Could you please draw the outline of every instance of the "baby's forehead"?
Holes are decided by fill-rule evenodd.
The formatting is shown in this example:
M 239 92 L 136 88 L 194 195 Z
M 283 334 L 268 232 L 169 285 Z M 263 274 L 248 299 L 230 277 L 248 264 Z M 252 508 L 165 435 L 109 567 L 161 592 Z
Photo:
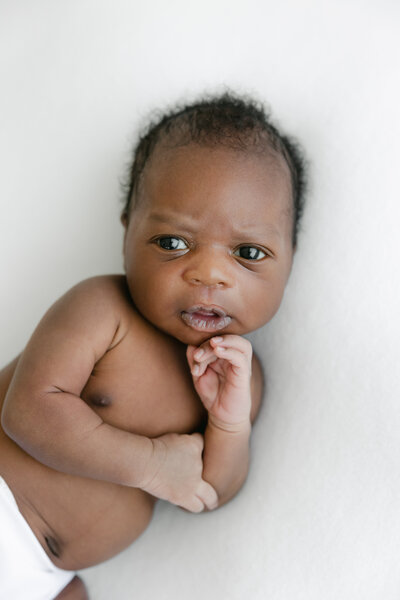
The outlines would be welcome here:
M 148 216 L 170 213 L 177 215 L 188 210 L 197 219 L 206 220 L 204 213 L 211 214 L 218 210 L 219 216 L 225 215 L 228 220 L 233 214 L 245 223 L 268 219 L 274 214 L 276 219 L 292 221 L 293 207 L 289 172 L 284 163 L 271 154 L 240 152 L 224 147 L 208 147 L 192 144 L 190 146 L 168 147 L 160 149 L 153 157 L 144 173 L 140 203 Z
M 144 182 L 159 182 L 164 180 L 189 177 L 196 175 L 206 177 L 217 171 L 224 174 L 227 178 L 231 178 L 233 184 L 238 180 L 236 176 L 238 171 L 249 177 L 263 178 L 267 181 L 279 181 L 291 194 L 291 182 L 289 168 L 284 158 L 271 147 L 259 148 L 254 147 L 239 149 L 223 145 L 211 145 L 192 143 L 178 145 L 165 142 L 158 144 L 149 158 L 143 174 Z

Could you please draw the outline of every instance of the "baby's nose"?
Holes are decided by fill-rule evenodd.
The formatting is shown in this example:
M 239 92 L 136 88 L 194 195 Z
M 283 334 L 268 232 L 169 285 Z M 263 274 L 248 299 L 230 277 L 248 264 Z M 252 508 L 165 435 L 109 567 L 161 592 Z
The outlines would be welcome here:
M 183 274 L 184 280 L 189 283 L 196 285 L 202 285 L 208 287 L 233 287 L 233 281 L 232 267 L 230 264 L 230 256 L 225 256 L 223 252 L 210 249 L 197 250 L 193 256 L 191 261 Z

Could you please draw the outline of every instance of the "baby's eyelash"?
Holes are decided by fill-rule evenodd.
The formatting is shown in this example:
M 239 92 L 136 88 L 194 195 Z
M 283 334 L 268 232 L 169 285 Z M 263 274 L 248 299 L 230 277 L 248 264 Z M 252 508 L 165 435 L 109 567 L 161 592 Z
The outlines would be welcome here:
M 246 260 L 255 261 L 259 261 L 268 256 L 268 254 L 261 249 L 255 246 L 248 245 L 246 246 L 242 246 L 236 249 L 233 253 L 234 255 Z
M 171 235 L 162 235 L 153 239 L 153 243 L 157 244 L 162 250 L 169 252 L 187 250 L 189 249 L 189 245 L 182 237 Z M 259 247 L 248 244 L 249 245 L 243 245 L 235 249 L 232 254 L 237 257 L 250 262 L 258 262 L 269 256 L 268 253 Z
M 181 250 L 189 248 L 186 243 L 183 239 L 176 236 L 161 236 L 155 240 L 154 240 L 162 249 L 167 250 Z

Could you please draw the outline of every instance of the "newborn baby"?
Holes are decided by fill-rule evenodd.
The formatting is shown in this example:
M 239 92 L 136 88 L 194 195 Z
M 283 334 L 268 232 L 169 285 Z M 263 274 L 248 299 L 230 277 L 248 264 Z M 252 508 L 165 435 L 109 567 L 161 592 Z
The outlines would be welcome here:
M 122 220 L 125 231 L 123 251 L 125 274 L 95 277 L 79 283 L 55 303 L 40 322 L 22 354 L 0 372 L 0 406 L 2 410 L 0 437 L 0 527 L 12 531 L 0 548 L 7 558 L 0 563 L 0 584 L 10 598 L 52 598 L 65 588 L 59 597 L 87 597 L 73 571 L 99 563 L 121 551 L 143 532 L 150 520 L 157 497 L 194 512 L 216 509 L 235 495 L 244 482 L 248 470 L 250 429 L 262 397 L 262 370 L 248 340 L 241 336 L 266 324 L 278 310 L 291 269 L 302 205 L 304 172 L 298 147 L 272 125 L 263 111 L 255 102 L 225 94 L 172 112 L 150 126 L 136 147 Z

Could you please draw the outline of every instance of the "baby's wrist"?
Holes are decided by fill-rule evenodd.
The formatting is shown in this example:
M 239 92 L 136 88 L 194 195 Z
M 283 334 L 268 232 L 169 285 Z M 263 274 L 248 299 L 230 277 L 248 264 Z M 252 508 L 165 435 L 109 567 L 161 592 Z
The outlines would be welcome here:
M 210 414 L 208 416 L 208 427 L 228 434 L 245 435 L 250 435 L 251 431 L 251 424 L 250 417 L 244 419 L 236 422 L 226 422 L 221 420 Z
M 145 452 L 143 456 L 143 460 L 141 472 L 133 487 L 136 487 L 145 491 L 150 485 L 160 470 L 161 466 L 164 461 L 167 450 L 164 443 L 161 440 L 148 438 L 144 438 L 146 442 Z

